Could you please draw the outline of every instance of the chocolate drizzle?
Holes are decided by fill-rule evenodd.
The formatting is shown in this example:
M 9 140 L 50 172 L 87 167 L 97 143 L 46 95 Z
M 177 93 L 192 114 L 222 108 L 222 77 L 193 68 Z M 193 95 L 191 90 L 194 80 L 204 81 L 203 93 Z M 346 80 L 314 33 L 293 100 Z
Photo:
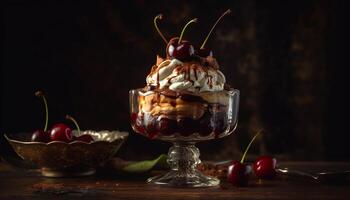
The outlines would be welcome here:
M 190 72 L 191 74 L 191 66 L 193 65 L 185 64 L 179 69 L 178 73 L 184 73 L 185 77 L 183 78 L 187 81 L 189 81 L 193 82 L 191 79 Z
M 159 73 L 159 69 L 157 72 L 157 76 L 156 80 L 157 78 L 156 88 L 159 89 L 160 87 Z
M 176 77 L 178 77 L 176 75 L 171 77 L 168 79 L 168 84 L 171 84 L 171 80 Z
M 196 80 L 198 80 L 197 69 L 198 67 L 196 65 L 192 65 L 194 66 L 193 69 L 194 75 Z
M 148 91 L 156 89 L 156 90 L 165 89 L 169 89 L 169 87 L 173 82 L 174 78 L 178 77 L 180 73 L 184 75 L 184 81 L 194 86 L 196 91 L 201 92 L 201 88 L 194 84 L 205 76 L 204 77 L 206 80 L 205 84 L 211 89 L 213 89 L 215 82 L 212 72 L 215 73 L 215 71 L 219 69 L 219 66 L 215 58 L 209 56 L 205 58 L 201 57 L 195 57 L 193 60 L 177 64 L 177 66 L 174 66 L 173 71 L 175 75 L 168 77 L 164 77 L 164 75 L 160 73 L 160 70 L 165 67 L 169 66 L 170 63 L 172 63 L 172 60 L 165 60 L 157 55 L 157 63 L 152 68 L 150 73 L 147 78 L 150 81 L 147 81 L 149 86 L 153 85 L 155 87 L 148 87 Z M 160 85 L 160 83 L 164 78 L 168 83 Z M 227 88 L 227 84 L 225 83 L 226 88 Z
M 180 67 L 182 68 L 177 68 L 178 73 L 184 73 L 185 75 L 185 77 L 184 77 L 186 81 L 191 82 L 192 85 L 194 85 L 194 82 L 198 80 L 198 75 L 197 70 L 201 67 L 198 64 L 194 63 L 185 63 L 185 64 Z M 191 77 L 191 72 L 193 69 L 194 79 L 196 80 L 192 80 Z M 204 69 L 205 72 L 208 73 L 207 70 L 208 69 Z
M 156 88 L 158 91 L 160 87 L 159 74 L 159 69 L 157 72 L 157 81 Z M 160 102 L 160 95 L 158 92 L 157 95 L 156 100 L 158 106 Z
M 207 75 L 208 79 L 207 83 L 211 89 L 213 87 L 212 84 L 212 76 L 207 74 L 206 77 Z

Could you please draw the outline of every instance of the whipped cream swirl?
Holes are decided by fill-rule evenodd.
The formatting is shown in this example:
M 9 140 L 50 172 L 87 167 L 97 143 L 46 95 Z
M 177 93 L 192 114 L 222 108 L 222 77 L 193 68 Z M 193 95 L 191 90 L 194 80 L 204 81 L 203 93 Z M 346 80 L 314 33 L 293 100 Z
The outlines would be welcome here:
M 182 91 L 184 90 L 192 92 L 220 91 L 224 90 L 224 85 L 226 81 L 224 74 L 220 70 L 209 67 L 204 67 L 198 64 L 192 63 L 184 63 L 176 59 L 166 60 L 159 64 L 156 69 L 149 74 L 146 79 L 147 85 L 157 86 L 161 89 L 168 88 L 174 91 Z

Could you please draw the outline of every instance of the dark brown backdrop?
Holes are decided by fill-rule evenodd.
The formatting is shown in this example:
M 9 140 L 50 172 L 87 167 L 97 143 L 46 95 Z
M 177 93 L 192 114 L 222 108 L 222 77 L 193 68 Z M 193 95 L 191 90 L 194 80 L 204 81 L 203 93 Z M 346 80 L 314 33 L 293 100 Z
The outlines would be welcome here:
M 163 13 L 165 18 L 160 22 L 160 26 L 167 38 L 178 36 L 183 25 L 193 17 L 198 17 L 200 21 L 188 29 L 185 37 L 196 44 L 200 44 L 216 18 L 228 8 L 232 8 L 233 14 L 225 18 L 218 27 L 208 44 L 213 50 L 230 84 L 241 91 L 241 102 L 238 128 L 235 134 L 215 142 L 206 142 L 199 145 L 204 158 L 238 158 L 240 149 L 244 148 L 254 133 L 263 127 L 265 134 L 257 141 L 252 150 L 255 153 L 272 153 L 283 159 L 329 159 L 348 160 L 350 156 L 346 147 L 348 138 L 345 132 L 344 67 L 344 1 L 280 1 L 276 0 L 262 1 L 144 1 L 140 0 L 121 3 L 114 1 L 84 1 L 72 3 L 56 2 L 37 3 L 26 1 L 13 1 L 4 5 L 2 13 L 1 122 L 1 134 L 28 131 L 40 128 L 43 124 L 43 108 L 41 102 L 32 94 L 38 89 L 44 90 L 48 96 L 50 111 L 50 123 L 62 121 L 66 113 L 73 115 L 84 129 L 116 129 L 130 131 L 130 138 L 118 154 L 127 159 L 149 158 L 167 150 L 169 144 L 149 140 L 133 133 L 129 124 L 128 93 L 130 89 L 144 86 L 146 76 L 155 60 L 156 54 L 164 55 L 165 46 L 153 27 L 153 17 L 159 13 Z M 9 149 L 1 138 L 1 152 L 6 153 Z

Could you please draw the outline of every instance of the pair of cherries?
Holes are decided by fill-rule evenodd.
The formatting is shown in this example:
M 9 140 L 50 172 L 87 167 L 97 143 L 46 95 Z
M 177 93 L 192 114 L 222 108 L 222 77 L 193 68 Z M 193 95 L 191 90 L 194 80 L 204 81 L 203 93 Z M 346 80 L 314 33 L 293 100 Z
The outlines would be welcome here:
M 248 184 L 249 179 L 252 173 L 253 170 L 255 175 L 255 176 L 260 179 L 273 179 L 276 175 L 276 159 L 270 156 L 266 155 L 259 157 L 254 163 L 252 167 L 251 165 L 246 163 L 242 163 L 238 161 L 234 161 L 229 165 L 228 170 L 227 178 L 228 182 L 229 182 L 236 186 L 247 186 Z
M 42 142 L 47 143 L 53 141 L 60 141 L 68 143 L 71 142 L 76 141 L 80 141 L 88 143 L 92 142 L 94 140 L 91 135 L 85 134 L 81 135 L 77 137 L 72 135 L 72 131 L 69 126 L 63 123 L 58 123 L 53 126 L 51 130 L 46 131 L 42 130 L 37 130 L 32 134 L 31 141 L 36 142 Z
M 260 179 L 273 179 L 276 175 L 276 160 L 274 157 L 266 155 L 262 156 L 261 156 L 255 161 L 253 165 L 248 164 L 244 163 L 244 159 L 252 143 L 259 134 L 261 132 L 258 132 L 253 138 L 247 147 L 247 148 L 242 157 L 241 161 L 233 161 L 228 167 L 227 177 L 227 181 L 236 186 L 247 186 L 248 184 L 249 179 L 252 173 L 253 170 L 255 175 L 255 176 Z
M 205 45 L 209 37 L 216 26 L 221 19 L 226 15 L 232 12 L 229 8 L 226 12 L 225 12 L 218 18 L 208 34 L 204 41 L 200 47 L 195 49 L 193 45 L 188 41 L 186 40 L 182 40 L 185 31 L 189 24 L 196 22 L 197 22 L 197 18 L 195 18 L 189 21 L 184 27 L 181 32 L 180 37 L 176 37 L 172 38 L 169 42 L 167 40 L 161 32 L 157 25 L 157 21 L 158 19 L 162 19 L 162 14 L 160 14 L 154 18 L 154 23 L 155 27 L 159 34 L 167 45 L 166 50 L 166 52 L 167 56 L 171 58 L 175 58 L 182 61 L 187 61 L 194 57 L 196 55 L 202 57 L 204 57 L 213 56 L 213 52 L 209 49 L 205 49 Z
M 46 119 L 45 120 L 45 125 L 44 129 L 40 129 L 33 132 L 31 137 L 31 141 L 36 142 L 42 142 L 47 143 L 53 141 L 60 141 L 70 143 L 68 142 L 76 141 L 80 141 L 89 143 L 93 141 L 95 141 L 94 140 L 91 135 L 84 134 L 77 137 L 73 136 L 72 131 L 69 126 L 63 123 L 59 123 L 54 125 L 50 130 L 47 130 L 48 120 L 48 108 L 46 99 L 42 91 L 37 91 L 35 95 L 42 98 L 45 106 Z M 79 126 L 74 118 L 68 115 L 67 114 L 66 118 L 74 122 L 78 130 L 79 133 L 81 131 L 80 130 Z
M 70 142 L 73 138 L 72 134 L 72 130 L 65 124 L 61 123 L 54 125 L 51 130 L 49 130 L 45 131 L 40 129 L 33 132 L 32 136 L 31 141 L 36 142 L 42 142 L 47 143 L 51 141 L 55 141 Z

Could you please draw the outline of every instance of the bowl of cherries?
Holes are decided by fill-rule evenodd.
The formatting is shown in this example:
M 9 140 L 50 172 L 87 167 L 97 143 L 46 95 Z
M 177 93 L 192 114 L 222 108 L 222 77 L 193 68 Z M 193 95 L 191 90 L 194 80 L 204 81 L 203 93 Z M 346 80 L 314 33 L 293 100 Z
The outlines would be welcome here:
M 108 161 L 118 150 L 128 136 L 128 132 L 113 131 L 101 130 L 103 131 L 85 130 L 80 130 L 78 123 L 73 117 L 67 115 L 66 119 L 70 120 L 76 125 L 76 130 L 72 130 L 66 123 L 57 123 L 52 126 L 51 129 L 48 129 L 48 108 L 46 99 L 43 92 L 39 91 L 35 93 L 38 97 L 42 98 L 45 106 L 45 115 L 46 117 L 44 129 L 40 129 L 35 131 L 30 134 L 26 133 L 21 134 L 5 135 L 6 138 L 15 151 L 21 158 L 34 164 L 41 168 L 42 175 L 48 177 L 84 176 L 94 174 L 96 167 Z

